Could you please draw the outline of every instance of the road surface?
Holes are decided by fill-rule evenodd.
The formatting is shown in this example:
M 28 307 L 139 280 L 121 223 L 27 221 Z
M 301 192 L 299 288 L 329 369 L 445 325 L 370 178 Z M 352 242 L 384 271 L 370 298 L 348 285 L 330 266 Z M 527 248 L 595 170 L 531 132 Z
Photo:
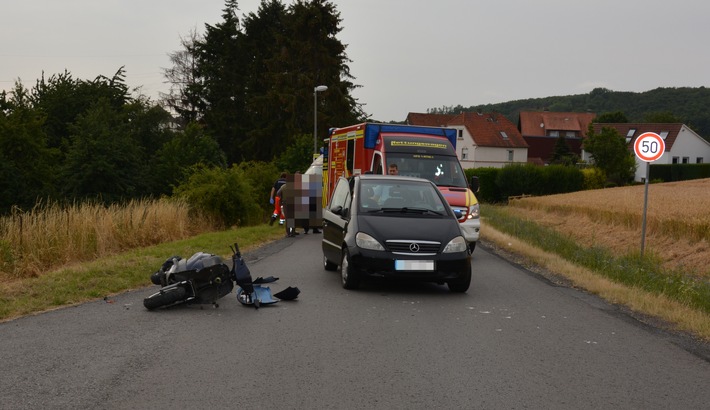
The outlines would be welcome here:
M 368 282 L 358 291 L 343 290 L 337 273 L 323 271 L 319 235 L 303 235 L 287 238 L 245 255 L 253 277 L 274 275 L 281 279 L 269 285 L 274 293 L 292 285 L 302 290 L 298 299 L 256 309 L 238 304 L 234 293 L 220 300 L 220 308 L 190 305 L 155 311 L 144 310 L 141 301 L 158 287 L 149 287 L 100 300 L 0 324 L 0 409 L 135 409 L 228 408 L 289 409 L 312 408 L 341 409 L 497 408 L 568 409 L 710 409 L 710 356 L 706 345 L 697 345 L 634 320 L 616 308 L 577 290 L 555 285 L 479 246 L 474 253 L 472 286 L 466 294 L 450 293 L 445 285 Z

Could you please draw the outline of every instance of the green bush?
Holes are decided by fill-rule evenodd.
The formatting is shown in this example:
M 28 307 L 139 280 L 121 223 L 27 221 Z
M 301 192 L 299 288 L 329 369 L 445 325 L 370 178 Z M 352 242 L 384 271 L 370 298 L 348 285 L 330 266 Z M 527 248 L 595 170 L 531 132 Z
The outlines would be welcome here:
M 668 182 L 706 178 L 710 178 L 710 164 L 651 164 L 649 173 L 650 175 L 650 180 L 661 180 Z
M 476 197 L 483 203 L 504 203 L 510 196 L 531 195 L 546 195 L 584 190 L 586 180 L 582 171 L 575 167 L 559 165 L 552 165 L 543 167 L 531 164 L 512 164 L 499 169 L 490 167 L 466 169 L 466 177 L 470 180 L 471 176 L 479 177 L 480 189 Z
M 587 190 L 596 189 L 600 189 L 605 186 L 606 176 L 603 170 L 595 167 L 587 168 L 581 170 L 584 180 L 583 185 L 583 189 Z
M 556 165 L 550 165 L 542 168 L 542 179 L 543 183 L 539 194 L 545 195 L 579 191 L 583 189 L 584 185 L 584 175 L 578 168 L 570 166 Z
M 279 176 L 280 172 L 277 168 L 274 162 L 250 161 L 239 163 L 238 167 L 245 177 L 249 179 L 251 185 L 254 189 L 255 195 L 255 200 L 261 209 L 264 216 L 265 217 L 273 212 L 273 205 L 269 203 L 270 192 L 276 180 Z
M 174 192 L 175 196 L 183 197 L 194 207 L 222 221 L 227 226 L 248 226 L 257 224 L 262 222 L 263 212 L 259 203 L 264 201 L 264 193 L 256 191 L 251 178 L 244 170 L 235 165 L 228 169 L 217 168 L 197 167 L 187 180 L 178 186 Z
M 484 167 L 482 168 L 471 168 L 465 170 L 467 181 L 470 181 L 472 176 L 477 176 L 479 180 L 479 191 L 475 193 L 478 200 L 483 203 L 498 203 L 506 200 L 501 195 L 500 191 L 497 186 L 496 181 L 500 168 Z
M 543 167 L 538 166 L 531 164 L 514 164 L 503 167 L 500 171 L 496 179 L 496 183 L 500 191 L 503 198 L 506 199 L 511 196 L 528 195 L 541 195 L 544 190 L 544 186 Z

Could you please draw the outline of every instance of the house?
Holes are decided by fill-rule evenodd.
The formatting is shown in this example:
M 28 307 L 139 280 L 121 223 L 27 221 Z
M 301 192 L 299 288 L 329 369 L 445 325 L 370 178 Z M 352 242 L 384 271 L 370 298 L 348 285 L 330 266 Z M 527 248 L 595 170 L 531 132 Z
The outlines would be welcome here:
M 458 129 L 456 151 L 463 168 L 495 167 L 499 168 L 512 163 L 526 163 L 528 155 L 528 146 L 515 125 L 504 116 L 496 113 L 480 113 L 467 112 L 459 114 L 435 114 L 409 113 L 406 120 L 408 125 L 432 126 Z
M 710 161 L 710 142 L 701 137 L 686 125 L 681 123 L 598 123 L 593 125 L 595 133 L 600 133 L 603 126 L 616 129 L 621 136 L 625 137 L 630 151 L 634 152 L 633 146 L 637 137 L 647 132 L 657 133 L 665 141 L 665 153 L 652 164 L 698 164 Z M 636 157 L 637 168 L 633 180 L 640 182 L 645 182 L 646 168 L 645 162 Z M 589 159 L 589 153 L 584 153 L 583 159 Z
M 521 111 L 519 115 L 518 128 L 523 138 L 528 145 L 528 161 L 540 164 L 549 164 L 552 158 L 555 146 L 559 137 L 564 137 L 571 152 L 581 157 L 583 140 L 586 136 L 589 125 L 597 115 L 593 113 L 557 112 L 542 111 Z

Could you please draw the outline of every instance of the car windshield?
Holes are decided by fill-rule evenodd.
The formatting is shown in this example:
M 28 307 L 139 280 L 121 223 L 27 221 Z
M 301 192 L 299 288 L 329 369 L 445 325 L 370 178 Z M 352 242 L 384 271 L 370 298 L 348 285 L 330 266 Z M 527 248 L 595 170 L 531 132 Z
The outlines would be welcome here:
M 411 153 L 389 153 L 387 160 L 387 164 L 397 164 L 400 176 L 409 176 L 428 179 L 438 186 L 467 187 L 466 177 L 459 162 L 456 157 L 442 156 L 437 156 Z
M 391 211 L 421 213 L 427 213 L 441 215 L 446 213 L 446 206 L 439 195 L 435 187 L 422 181 L 404 181 L 393 179 L 381 178 L 383 179 L 363 180 L 360 186 L 360 194 L 358 198 L 360 209 L 366 212 L 386 212 Z

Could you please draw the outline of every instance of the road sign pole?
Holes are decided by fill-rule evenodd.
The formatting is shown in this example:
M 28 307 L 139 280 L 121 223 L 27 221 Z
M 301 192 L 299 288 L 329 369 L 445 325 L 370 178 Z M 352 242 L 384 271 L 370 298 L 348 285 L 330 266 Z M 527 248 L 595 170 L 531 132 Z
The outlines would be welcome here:
M 642 259 L 644 255 L 645 242 L 646 224 L 646 220 L 648 200 L 648 194 L 650 171 L 650 162 L 646 162 L 645 190 L 644 195 L 644 204 L 642 220 L 642 229 L 641 248 L 640 253 Z
M 642 258 L 644 254 L 647 212 L 648 204 L 648 189 L 650 181 L 650 163 L 655 161 L 662 157 L 665 150 L 665 143 L 662 137 L 656 133 L 646 132 L 639 136 L 634 143 L 634 151 L 637 157 L 646 163 L 645 189 L 644 194 L 644 204 L 642 220 L 641 249 L 640 253 Z

